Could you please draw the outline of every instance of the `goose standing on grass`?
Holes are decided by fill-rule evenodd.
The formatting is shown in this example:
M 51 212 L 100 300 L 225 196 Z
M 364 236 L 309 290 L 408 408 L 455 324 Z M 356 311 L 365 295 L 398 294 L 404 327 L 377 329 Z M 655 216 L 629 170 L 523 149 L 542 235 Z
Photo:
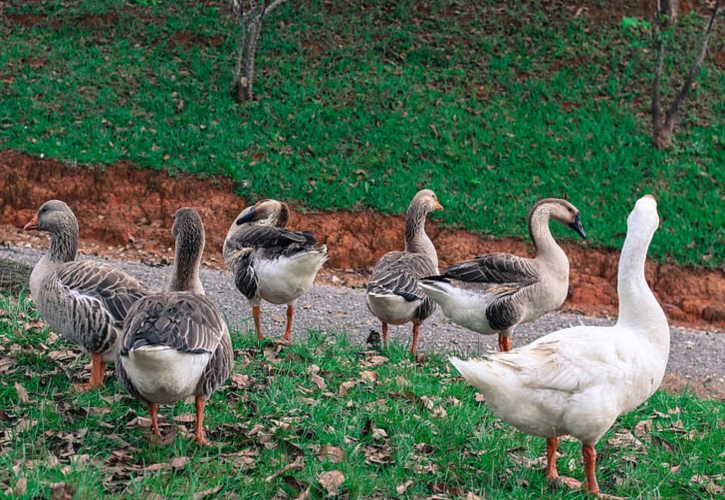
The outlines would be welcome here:
M 176 244 L 174 273 L 168 291 L 152 294 L 141 300 L 128 312 L 117 362 L 119 378 L 128 391 L 137 399 L 146 402 L 151 416 L 154 433 L 159 436 L 157 409 L 158 403 L 171 403 L 194 396 L 197 416 L 194 440 L 207 445 L 203 432 L 204 407 L 211 394 L 226 380 L 232 368 L 233 353 L 227 325 L 215 304 L 206 297 L 198 273 L 205 241 L 203 223 L 198 213 L 190 208 L 180 208 L 175 214 L 172 231 Z
M 259 340 L 264 339 L 261 326 L 261 311 L 260 306 L 262 299 L 273 304 L 287 304 L 287 322 L 282 342 L 291 343 L 294 312 L 294 301 L 311 288 L 317 273 L 327 259 L 327 246 L 318 245 L 313 235 L 307 232 L 297 232 L 285 229 L 289 216 L 289 208 L 286 203 L 270 199 L 264 199 L 243 210 L 231 225 L 223 245 L 223 256 L 234 276 L 237 288 L 251 302 L 256 334 Z
M 410 352 L 416 353 L 420 324 L 434 312 L 436 304 L 424 295 L 417 281 L 421 278 L 438 272 L 438 260 L 435 248 L 425 231 L 425 223 L 427 215 L 430 211 L 443 209 L 433 191 L 425 189 L 418 192 L 412 200 L 406 213 L 405 246 L 403 251 L 395 251 L 385 254 L 376 264 L 367 285 L 366 297 L 368 308 L 382 323 L 383 344 L 387 346 L 388 324 L 401 325 L 409 322 L 413 322 L 413 336 Z
M 501 253 L 483 255 L 471 260 L 448 267 L 439 276 L 431 276 L 420 281 L 421 289 L 441 307 L 446 317 L 455 323 L 480 334 L 499 334 L 499 351 L 511 350 L 510 336 L 517 325 L 535 320 L 546 313 L 558 309 L 567 297 L 569 282 L 569 260 L 550 232 L 549 221 L 553 219 L 577 232 L 582 238 L 586 238 L 578 209 L 566 200 L 553 198 L 538 201 L 529 214 L 528 221 L 529 231 L 536 250 L 536 257 L 532 259 Z
M 451 358 L 453 364 L 468 382 L 484 394 L 487 402 L 495 415 L 526 433 L 547 438 L 546 478 L 550 481 L 578 488 L 582 484 L 571 478 L 558 477 L 556 463 L 556 452 L 560 436 L 569 434 L 581 441 L 585 473 L 584 491 L 600 495 L 595 472 L 596 453 L 594 446 L 620 415 L 634 409 L 653 394 L 662 380 L 668 360 L 670 341 L 669 327 L 664 313 L 645 280 L 645 263 L 648 247 L 659 223 L 656 200 L 649 194 L 638 200 L 627 221 L 627 234 L 619 262 L 617 290 L 619 301 L 619 315 L 617 323 L 611 327 L 582 326 L 557 331 L 520 348 L 479 361 L 467 361 Z
M 42 205 L 36 214 L 23 228 L 27 231 L 33 230 L 46 231 L 51 234 L 51 244 L 49 252 L 35 265 L 30 277 L 29 286 L 33 300 L 44 319 L 60 334 L 77 345 L 92 356 L 92 368 L 90 380 L 87 384 L 74 384 L 77 390 L 83 391 L 102 386 L 105 373 L 105 362 L 114 361 L 125 317 L 132 304 L 151 292 L 135 279 L 114 266 L 104 263 L 85 261 L 75 261 L 79 231 L 78 221 L 69 206 L 60 200 L 50 200 Z

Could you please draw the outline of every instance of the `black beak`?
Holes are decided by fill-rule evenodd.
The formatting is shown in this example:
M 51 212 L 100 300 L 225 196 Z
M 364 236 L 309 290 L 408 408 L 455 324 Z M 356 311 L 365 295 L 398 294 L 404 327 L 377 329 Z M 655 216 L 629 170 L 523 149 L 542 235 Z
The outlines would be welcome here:
M 575 221 L 568 225 L 571 228 L 584 239 L 586 239 L 586 233 L 581 222 L 580 215 L 578 212 L 575 217 Z
M 237 218 L 236 225 L 240 225 L 246 222 L 253 220 L 255 213 L 256 209 L 253 207 L 249 209 L 249 210 L 246 214 L 238 219 Z

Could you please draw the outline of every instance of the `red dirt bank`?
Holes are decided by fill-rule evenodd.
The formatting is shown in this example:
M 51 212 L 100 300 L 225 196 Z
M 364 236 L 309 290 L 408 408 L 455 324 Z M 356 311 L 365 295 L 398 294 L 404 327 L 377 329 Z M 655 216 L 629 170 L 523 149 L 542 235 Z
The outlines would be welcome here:
M 125 162 L 108 167 L 76 168 L 53 160 L 41 160 L 13 151 L 0 151 L 0 232 L 0 243 L 45 245 L 43 240 L 22 235 L 19 229 L 45 200 L 57 198 L 68 202 L 78 216 L 81 228 L 81 250 L 85 252 L 147 258 L 170 257 L 173 244 L 170 232 L 172 215 L 179 206 L 192 206 L 200 211 L 207 229 L 206 263 L 214 267 L 223 267 L 221 249 L 228 226 L 248 201 L 237 195 L 231 181 L 227 179 L 206 180 L 190 176 L 171 177 L 161 172 L 135 169 Z M 364 271 L 346 280 L 355 284 L 364 282 L 364 273 L 384 252 L 402 247 L 403 218 L 370 212 L 341 212 L 293 213 L 289 222 L 292 228 L 309 230 L 328 246 L 330 254 L 329 268 Z M 692 327 L 725 330 L 725 278 L 723 270 L 702 270 L 673 265 L 648 262 L 647 277 L 670 319 L 675 323 Z M 616 316 L 616 279 L 618 251 L 595 249 L 564 241 L 563 246 L 571 262 L 570 296 L 565 305 L 566 309 L 592 315 Z M 462 231 L 440 228 L 430 221 L 426 227 L 437 248 L 446 250 L 440 253 L 441 267 L 485 253 L 505 251 L 525 255 L 531 253 L 530 244 L 512 239 L 489 239 Z

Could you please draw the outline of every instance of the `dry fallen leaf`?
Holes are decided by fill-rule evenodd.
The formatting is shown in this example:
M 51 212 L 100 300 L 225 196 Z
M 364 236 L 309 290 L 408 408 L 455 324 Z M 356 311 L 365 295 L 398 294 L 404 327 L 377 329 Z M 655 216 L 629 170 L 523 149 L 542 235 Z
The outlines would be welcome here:
M 171 460 L 171 468 L 174 469 L 180 469 L 184 468 L 189 459 L 186 457 L 177 457 Z
M 21 497 L 25 495 L 27 488 L 27 479 L 24 477 L 22 477 L 17 480 L 15 487 L 15 493 L 17 497 Z
M 23 403 L 29 403 L 30 399 L 27 391 L 21 384 L 16 382 L 15 384 L 15 388 L 18 396 L 18 399 Z
M 408 487 L 412 486 L 415 482 L 411 480 L 409 480 L 405 482 L 397 485 L 396 488 L 396 492 L 400 495 L 404 495 Z
M 320 376 L 313 372 L 310 376 L 313 383 L 315 383 L 320 390 L 325 390 L 327 386 L 325 380 Z
M 702 486 L 708 493 L 712 495 L 719 496 L 723 493 L 723 488 L 716 482 L 722 482 L 723 478 L 723 474 L 719 474 L 714 476 L 702 475 L 693 475 L 690 479 L 689 484 L 696 484 Z
M 174 417 L 173 416 L 173 420 L 180 423 L 191 423 L 196 421 L 196 417 L 194 414 L 190 413 L 183 413 Z
M 252 382 L 252 377 L 246 375 L 236 374 L 232 374 L 230 378 L 232 382 L 232 387 L 237 388 L 246 388 L 250 386 Z
M 51 490 L 51 500 L 72 500 L 75 493 L 75 488 L 71 485 L 62 482 L 50 484 Z
M 338 492 L 338 488 L 344 483 L 345 477 L 339 470 L 333 470 L 322 473 L 318 478 L 320 485 L 331 495 L 336 495 Z
M 377 372 L 369 370 L 365 370 L 360 373 L 360 378 L 362 381 L 369 382 L 376 382 L 378 378 L 378 376 Z
M 321 460 L 328 459 L 334 463 L 339 463 L 343 461 L 345 457 L 345 452 L 341 449 L 337 447 L 330 445 L 323 445 L 317 453 L 317 457 Z
M 357 381 L 348 381 L 341 384 L 340 385 L 338 391 L 338 395 L 340 396 L 344 396 L 349 390 L 357 384 Z

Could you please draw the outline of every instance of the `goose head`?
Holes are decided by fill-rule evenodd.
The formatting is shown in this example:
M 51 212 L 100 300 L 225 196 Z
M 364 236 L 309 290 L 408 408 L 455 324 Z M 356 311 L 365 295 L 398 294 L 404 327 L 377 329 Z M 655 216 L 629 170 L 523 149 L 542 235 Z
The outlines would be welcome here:
M 44 203 L 33 217 L 24 227 L 25 232 L 33 230 L 50 232 L 52 234 L 63 234 L 67 233 L 71 235 L 78 233 L 78 222 L 73 212 L 67 204 L 59 200 L 51 200 Z
M 657 210 L 657 202 L 655 196 L 647 194 L 638 199 L 627 220 L 627 234 L 638 234 L 643 239 L 649 240 L 659 227 L 659 216 Z
M 414 210 L 426 213 L 435 210 L 443 210 L 442 206 L 439 202 L 435 193 L 431 190 L 427 189 L 423 189 L 418 192 L 411 201 L 408 211 Z
M 564 199 L 552 198 L 548 198 L 538 201 L 531 212 L 529 219 L 537 212 L 545 210 L 549 212 L 549 217 L 566 226 L 573 230 L 584 239 L 586 239 L 586 233 L 583 227 L 579 210 L 572 204 Z
M 260 225 L 270 225 L 282 228 L 286 227 L 289 217 L 289 208 L 286 203 L 271 199 L 263 199 L 253 205 L 246 208 L 239 214 L 234 223 L 237 227 L 245 224 L 252 223 Z

